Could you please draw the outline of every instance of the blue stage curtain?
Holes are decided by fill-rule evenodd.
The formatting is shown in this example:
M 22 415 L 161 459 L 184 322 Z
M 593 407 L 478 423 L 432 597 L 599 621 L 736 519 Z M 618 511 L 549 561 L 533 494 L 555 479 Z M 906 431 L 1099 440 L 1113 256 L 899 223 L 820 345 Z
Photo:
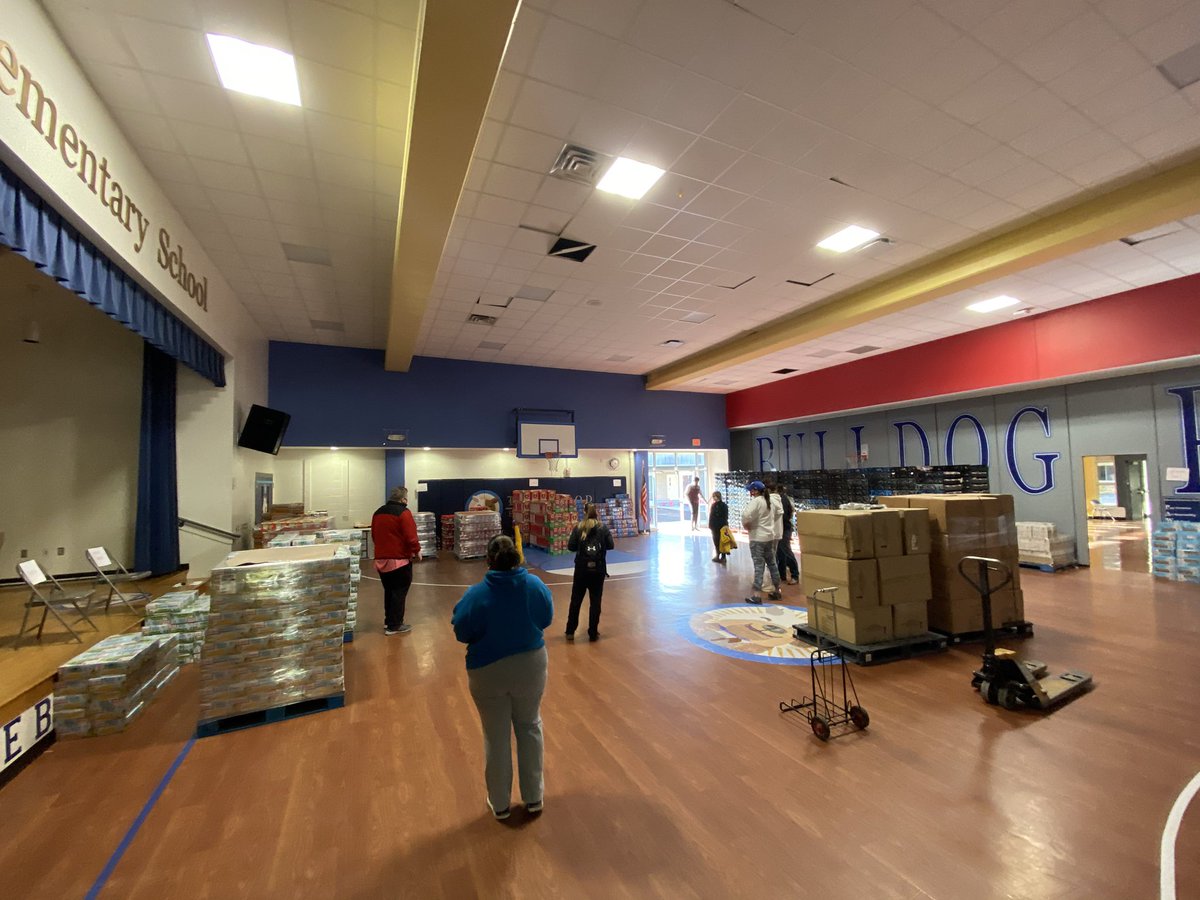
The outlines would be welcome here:
M 147 342 L 144 347 L 137 511 L 135 538 L 135 569 L 160 574 L 172 572 L 180 568 L 176 457 L 176 361 Z
M 0 161 L 0 240 L 75 293 L 171 357 L 192 369 L 218 387 L 226 386 L 223 355 L 131 279 L 34 192 L 10 169 Z

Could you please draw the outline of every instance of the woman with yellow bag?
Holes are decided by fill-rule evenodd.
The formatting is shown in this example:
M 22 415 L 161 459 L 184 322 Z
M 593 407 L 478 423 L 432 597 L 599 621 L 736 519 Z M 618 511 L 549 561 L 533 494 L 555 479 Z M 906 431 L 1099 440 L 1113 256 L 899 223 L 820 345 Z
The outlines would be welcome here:
M 728 508 L 719 491 L 713 491 L 709 511 L 708 526 L 711 532 L 716 554 L 711 561 L 726 565 L 728 552 L 736 546 L 728 529 Z

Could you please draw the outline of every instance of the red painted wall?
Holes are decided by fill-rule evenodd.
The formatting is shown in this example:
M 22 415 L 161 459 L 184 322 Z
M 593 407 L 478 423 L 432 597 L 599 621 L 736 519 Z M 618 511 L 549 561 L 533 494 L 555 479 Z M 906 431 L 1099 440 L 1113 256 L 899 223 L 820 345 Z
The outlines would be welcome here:
M 911 400 L 921 400 L 955 393 L 1014 385 L 1184 357 L 1200 355 L 1200 275 L 1195 275 L 937 340 L 726 395 L 726 424 L 731 428 Z

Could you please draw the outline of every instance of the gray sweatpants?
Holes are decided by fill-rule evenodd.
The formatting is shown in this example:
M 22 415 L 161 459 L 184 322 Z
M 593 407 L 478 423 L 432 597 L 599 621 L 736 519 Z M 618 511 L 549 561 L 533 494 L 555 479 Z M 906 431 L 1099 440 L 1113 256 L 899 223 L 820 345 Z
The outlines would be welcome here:
M 513 775 L 511 737 L 515 732 L 518 766 L 518 779 L 522 801 L 527 804 L 543 800 L 543 739 L 540 704 L 547 680 L 548 652 L 544 648 L 506 657 L 484 667 L 468 670 L 470 691 L 480 716 L 484 739 L 485 775 L 488 797 L 495 811 L 509 809 Z
M 764 567 L 768 572 L 775 590 L 779 589 L 781 580 L 776 561 L 776 541 L 750 541 L 750 549 L 754 572 L 754 590 L 761 590 L 763 586 Z

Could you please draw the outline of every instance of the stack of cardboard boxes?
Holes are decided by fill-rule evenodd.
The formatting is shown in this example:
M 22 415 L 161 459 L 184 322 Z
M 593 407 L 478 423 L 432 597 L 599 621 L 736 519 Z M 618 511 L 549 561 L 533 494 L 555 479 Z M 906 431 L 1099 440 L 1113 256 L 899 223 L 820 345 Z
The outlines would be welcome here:
M 59 667 L 55 680 L 54 701 L 54 725 L 59 736 L 81 736 L 107 734 L 123 731 L 144 709 L 146 705 L 178 672 L 178 639 L 172 634 L 155 635 L 124 634 L 109 636 Z
M 181 666 L 199 660 L 210 611 L 210 597 L 206 594 L 199 594 L 195 589 L 167 593 L 148 603 L 145 608 L 145 617 L 142 629 L 144 636 L 173 635 L 177 638 L 178 662 Z
M 1075 541 L 1071 535 L 1059 535 L 1055 524 L 1050 522 L 1018 522 L 1016 526 L 1019 558 L 1019 563 L 1042 566 L 1047 566 L 1057 569 L 1075 564 Z
M 833 608 L 810 602 L 809 621 L 816 629 L 857 646 L 922 635 L 927 632 L 927 604 L 931 596 L 929 518 L 919 509 L 850 511 L 834 510 L 802 511 L 797 514 L 797 533 L 801 549 L 801 570 L 804 593 L 811 598 L 817 588 L 836 587 Z
M 948 634 L 961 634 L 981 631 L 983 627 L 981 594 L 959 572 L 958 565 L 963 556 L 979 556 L 1001 560 L 1012 573 L 1012 582 L 992 596 L 992 618 L 995 625 L 1024 621 L 1023 595 L 1020 589 L 1016 525 L 1012 495 L 956 494 L 915 494 L 879 497 L 879 501 L 890 508 L 928 509 L 931 532 L 931 562 L 933 597 L 929 605 L 929 627 Z M 998 582 L 999 576 L 994 574 L 990 577 Z M 972 569 L 972 577 L 977 577 L 977 570 Z

